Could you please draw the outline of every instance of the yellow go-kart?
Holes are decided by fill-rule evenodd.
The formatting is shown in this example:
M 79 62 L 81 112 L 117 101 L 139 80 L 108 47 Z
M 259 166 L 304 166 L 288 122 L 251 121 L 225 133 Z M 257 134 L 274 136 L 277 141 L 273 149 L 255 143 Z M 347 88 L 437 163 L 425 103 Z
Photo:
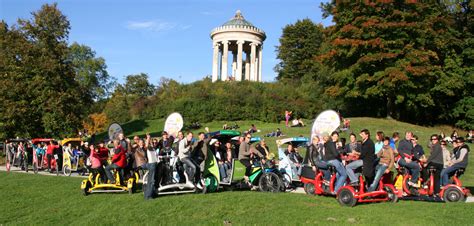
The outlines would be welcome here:
M 72 147 L 80 146 L 82 141 L 81 138 L 66 138 L 61 141 L 61 145 L 63 146 L 63 167 L 62 165 L 63 173 L 64 175 L 69 176 L 74 172 L 79 172 L 77 171 L 82 170 L 84 172 L 87 170 L 85 166 L 85 158 L 83 157 L 77 157 L 73 156 L 67 151 L 65 151 L 65 147 L 71 143 Z M 74 163 L 70 160 L 73 158 L 76 158 Z
M 92 193 L 108 193 L 127 192 L 132 195 L 136 190 L 137 185 L 139 178 L 138 172 L 134 172 L 134 173 L 131 177 L 127 179 L 122 182 L 118 172 L 114 171 L 115 180 L 116 182 L 115 184 L 107 183 L 102 182 L 101 174 L 93 170 L 89 175 L 88 179 L 83 180 L 81 184 L 81 189 L 84 195 L 86 196 Z

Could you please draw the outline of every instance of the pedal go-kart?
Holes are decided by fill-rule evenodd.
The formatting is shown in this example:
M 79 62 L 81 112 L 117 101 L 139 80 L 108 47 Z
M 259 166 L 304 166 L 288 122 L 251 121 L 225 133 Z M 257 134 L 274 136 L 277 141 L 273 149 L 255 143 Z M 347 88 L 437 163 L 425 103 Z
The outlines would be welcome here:
M 159 160 L 159 164 L 164 164 L 164 169 L 165 167 L 167 174 L 163 176 L 165 177 L 166 184 L 159 184 L 156 189 L 155 193 L 158 195 L 176 194 L 206 192 L 205 187 L 203 184 L 203 180 L 200 181 L 202 189 L 197 188 L 192 182 L 189 175 L 187 175 L 186 170 L 183 170 L 183 174 L 186 178 L 180 178 L 178 171 L 178 158 L 175 154 L 174 150 L 169 149 L 162 151 L 162 155 L 158 155 L 159 151 L 160 150 L 156 150 L 156 155 Z M 149 171 L 147 170 L 143 177 L 143 186 L 142 188 L 144 192 L 147 187 L 148 181 L 148 177 Z M 156 181 L 155 183 L 161 183 Z
M 206 166 L 203 174 L 204 178 L 204 182 L 207 192 L 211 192 L 216 191 L 220 188 L 232 190 L 235 189 L 248 189 L 252 188 L 244 181 L 245 171 L 245 166 L 237 159 L 232 159 L 232 164 L 231 168 L 228 172 L 228 177 L 221 181 L 222 176 L 220 175 L 218 163 L 215 157 L 209 149 L 208 151 L 208 158 L 206 161 Z M 283 176 L 275 166 L 274 160 L 267 160 L 265 164 L 260 163 L 252 169 L 252 173 L 249 177 L 249 183 L 253 186 L 258 186 L 260 191 L 267 192 L 276 192 L 285 191 L 285 187 L 283 183 Z M 239 139 L 231 139 L 239 136 L 240 132 L 233 130 L 222 130 L 209 133 L 206 135 L 218 140 L 224 144 L 230 141 L 235 143 Z M 258 137 L 253 137 L 250 142 L 256 142 L 260 140 Z
M 381 202 L 390 202 L 394 203 L 398 201 L 397 191 L 393 185 L 384 183 L 385 175 L 383 175 L 379 182 L 378 189 L 369 193 L 366 189 L 364 178 L 361 174 L 359 177 L 359 186 L 351 186 L 347 185 L 340 188 L 337 192 L 337 199 L 339 203 L 343 206 L 347 206 L 351 207 L 356 205 L 358 203 Z
M 7 171 L 10 171 L 11 167 L 12 166 L 17 167 L 28 172 L 28 157 L 27 146 L 30 141 L 27 139 L 18 138 L 16 139 L 10 139 L 6 141 L 6 167 Z M 19 145 L 21 144 L 22 146 Z
M 39 170 L 43 170 L 47 169 L 48 163 L 46 152 L 46 150 L 37 151 L 37 146 L 40 144 L 48 144 L 52 141 L 54 141 L 54 139 L 48 138 L 35 138 L 30 141 L 32 142 L 34 151 L 33 152 L 33 158 L 32 162 L 34 173 L 37 174 Z M 59 175 L 59 171 L 57 166 L 58 158 L 59 158 L 57 154 L 53 154 L 53 158 L 51 160 L 51 170 L 55 169 L 56 175 Z
M 65 148 L 68 144 L 72 144 L 72 147 L 79 146 L 80 146 L 82 141 L 81 138 L 66 138 L 61 141 L 61 145 L 63 146 L 63 167 L 62 167 L 64 175 L 69 176 L 74 172 L 78 172 L 80 171 L 84 172 L 86 171 L 85 162 L 84 156 L 72 156 L 69 152 L 65 150 Z
M 428 182 L 424 183 L 421 177 L 418 181 L 418 188 L 413 187 L 408 184 L 412 177 L 407 169 L 396 164 L 398 174 L 395 180 L 395 187 L 399 189 L 398 197 L 402 199 L 415 200 L 434 201 L 455 202 L 465 201 L 466 197 L 469 195 L 470 191 L 469 189 L 462 187 L 462 184 L 459 178 L 464 172 L 464 168 L 459 169 L 455 171 L 452 175 L 451 183 L 445 186 L 440 189 L 439 197 L 435 196 L 434 191 L 434 173 L 436 169 L 432 168 L 428 169 L 429 173 L 429 177 Z
M 96 170 L 92 170 L 88 178 L 82 181 L 81 185 L 81 189 L 84 195 L 86 196 L 92 193 L 113 193 L 128 192 L 130 195 L 136 191 L 137 183 L 139 179 L 138 173 L 136 172 L 129 178 L 122 180 L 120 175 L 118 171 L 114 169 L 114 175 L 116 183 L 114 184 L 106 182 L 101 179 L 102 176 Z
M 335 167 L 330 165 L 329 164 L 328 169 L 328 170 L 330 174 L 330 178 L 329 180 L 325 180 L 323 171 L 322 170 L 318 170 L 318 172 L 313 178 L 310 176 L 301 177 L 301 181 L 303 184 L 304 190 L 306 194 L 315 195 L 324 195 L 335 196 L 336 192 L 335 190 L 336 176 L 337 172 Z
M 278 148 L 278 152 L 279 160 L 278 167 L 280 171 L 284 176 L 284 183 L 287 188 L 301 186 L 301 179 L 298 173 L 298 169 L 296 165 L 291 161 L 285 153 L 286 147 L 283 145 L 287 145 L 291 144 L 295 148 L 305 147 L 308 145 L 309 139 L 305 137 L 294 137 L 292 138 L 288 138 L 277 140 L 276 139 L 276 143 Z M 302 163 L 302 167 L 304 167 Z

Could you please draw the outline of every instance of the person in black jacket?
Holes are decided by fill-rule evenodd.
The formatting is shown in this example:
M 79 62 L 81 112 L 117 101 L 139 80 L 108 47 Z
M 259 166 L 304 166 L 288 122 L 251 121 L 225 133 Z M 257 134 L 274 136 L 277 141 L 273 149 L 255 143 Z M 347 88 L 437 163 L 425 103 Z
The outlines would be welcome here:
M 323 160 L 327 162 L 330 165 L 334 166 L 336 169 L 338 176 L 335 187 L 334 193 L 337 193 L 338 189 L 343 186 L 346 180 L 347 176 L 346 170 L 339 158 L 339 153 L 337 149 L 336 144 L 338 141 L 339 135 L 335 130 L 331 135 L 331 140 L 328 141 L 325 145 L 325 153 L 323 157 Z
M 440 174 L 443 169 L 444 165 L 443 158 L 443 154 L 441 146 L 439 142 L 438 138 L 439 137 L 435 134 L 431 136 L 431 142 L 430 149 L 431 147 L 431 152 L 430 156 L 424 166 L 422 173 L 423 177 L 422 178 L 425 183 L 428 179 L 429 175 L 429 171 L 428 171 L 430 167 L 435 168 L 434 175 L 434 191 L 435 195 L 439 195 L 440 189 Z
M 370 138 L 370 132 L 366 129 L 362 129 L 359 135 L 361 136 L 362 140 L 360 159 L 364 160 L 363 161 L 363 174 L 366 180 L 366 184 L 368 185 L 372 184 L 375 174 L 374 170 L 375 152 L 375 147 L 374 143 Z

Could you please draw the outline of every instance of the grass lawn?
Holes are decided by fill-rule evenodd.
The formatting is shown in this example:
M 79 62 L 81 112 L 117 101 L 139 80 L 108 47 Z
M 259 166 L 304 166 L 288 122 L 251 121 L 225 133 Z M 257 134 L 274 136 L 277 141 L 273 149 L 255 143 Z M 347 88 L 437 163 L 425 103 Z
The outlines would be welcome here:
M 0 172 L 0 225 L 28 225 L 35 224 L 50 225 L 65 224 L 106 225 L 121 224 L 119 225 L 157 224 L 188 225 L 203 224 L 222 225 L 225 220 L 237 225 L 288 225 L 311 224 L 347 224 L 380 225 L 384 224 L 399 225 L 473 225 L 474 203 L 435 203 L 416 201 L 400 201 L 396 204 L 388 203 L 379 203 L 359 205 L 353 208 L 341 207 L 333 197 L 310 196 L 302 194 L 280 193 L 274 194 L 246 191 L 223 192 L 208 194 L 195 194 L 162 196 L 152 201 L 143 201 L 143 192 L 132 195 L 124 194 L 93 194 L 86 197 L 82 195 L 80 188 L 81 178 L 62 177 Z M 352 129 L 357 134 L 363 128 L 368 128 L 373 135 L 378 129 L 391 135 L 395 130 L 403 134 L 407 130 L 411 130 L 420 137 L 420 143 L 428 153 L 426 146 L 430 135 L 442 131 L 449 135 L 453 129 L 448 127 L 425 127 L 384 119 L 362 118 L 351 118 Z M 242 130 L 250 128 L 253 123 L 262 131 L 254 136 L 262 136 L 279 127 L 289 137 L 302 135 L 309 136 L 311 125 L 307 119 L 308 126 L 301 128 L 285 128 L 283 123 L 265 123 L 253 121 L 245 121 L 237 122 Z M 138 135 L 142 136 L 147 132 L 158 135 L 163 128 L 164 120 L 144 120 L 132 122 L 122 125 L 127 136 Z M 474 191 L 474 167 L 468 167 L 466 173 L 461 178 L 464 185 Z M 220 129 L 225 122 L 203 123 L 212 131 Z M 276 152 L 275 138 L 266 138 L 272 152 Z M 340 136 L 348 138 L 350 132 L 344 132 Z M 474 154 L 470 153 L 470 163 L 474 162 Z M 465 130 L 459 133 L 464 136 Z M 234 122 L 228 122 L 230 126 Z
M 467 225 L 472 224 L 473 217 L 474 203 L 437 203 L 406 201 L 400 201 L 396 204 L 388 203 L 380 203 L 360 205 L 353 208 L 341 207 L 333 197 L 310 196 L 302 194 L 280 193 L 273 194 L 249 191 L 238 191 L 207 194 L 195 194 L 162 196 L 152 201 L 144 201 L 142 192 L 132 195 L 124 194 L 93 194 L 86 197 L 81 194 L 80 186 L 81 178 L 62 177 L 0 172 L 0 193 L 2 200 L 0 207 L 0 225 L 29 225 L 33 224 L 50 225 L 75 225 L 79 224 L 92 225 L 130 225 L 157 224 L 188 225 L 203 224 L 222 225 L 226 220 L 238 225 L 286 225 L 309 224 L 371 224 L 378 225 L 390 223 L 392 225 Z

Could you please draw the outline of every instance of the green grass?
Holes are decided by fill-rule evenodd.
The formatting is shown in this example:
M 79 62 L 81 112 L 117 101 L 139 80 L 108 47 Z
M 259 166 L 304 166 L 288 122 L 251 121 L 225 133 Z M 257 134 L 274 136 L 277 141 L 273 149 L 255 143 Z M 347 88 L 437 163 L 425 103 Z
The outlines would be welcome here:
M 359 205 L 353 208 L 342 208 L 334 198 L 299 194 L 282 193 L 274 194 L 246 191 L 223 192 L 208 194 L 195 194 L 162 196 L 152 201 L 143 201 L 143 192 L 132 195 L 124 194 L 95 194 L 85 197 L 81 194 L 80 186 L 81 178 L 74 178 L 0 172 L 0 225 L 23 225 L 40 224 L 44 225 L 61 224 L 109 225 L 118 224 L 122 225 L 157 224 L 187 225 L 204 224 L 221 225 L 227 220 L 238 225 L 288 225 L 311 224 L 351 224 L 374 225 L 388 224 L 399 225 L 472 225 L 474 207 L 474 203 L 438 203 L 407 201 L 400 201 L 396 204 L 388 203 L 378 203 Z M 367 128 L 373 133 L 380 130 L 388 134 L 398 131 L 403 134 L 407 130 L 411 130 L 420 137 L 420 143 L 425 147 L 431 134 L 443 131 L 447 134 L 451 134 L 452 128 L 446 127 L 423 127 L 385 119 L 361 118 L 351 118 L 351 125 L 356 134 L 363 128 Z M 248 129 L 253 122 L 262 131 L 255 136 L 261 136 L 279 127 L 288 137 L 301 135 L 309 136 L 311 125 L 307 119 L 308 126 L 301 128 L 285 128 L 283 123 L 265 123 L 253 121 L 238 121 L 241 129 Z M 144 120 L 125 124 L 123 127 L 127 136 L 138 135 L 142 136 L 147 132 L 157 135 L 162 131 L 164 120 Z M 474 191 L 474 167 L 468 167 L 466 173 L 461 178 L 464 185 Z M 220 129 L 225 122 L 213 122 L 202 125 L 209 127 L 211 131 Z M 266 138 L 271 150 L 276 151 L 275 138 Z M 471 165 L 474 160 L 472 153 L 470 155 Z M 347 138 L 349 132 L 340 134 Z
M 0 172 L 0 193 L 2 200 L 0 207 L 0 224 L 10 225 L 75 225 L 79 224 L 90 225 L 134 225 L 153 224 L 192 225 L 201 224 L 222 225 L 225 219 L 237 225 L 288 225 L 311 224 L 350 224 L 377 225 L 389 223 L 393 225 L 465 225 L 472 224 L 473 203 L 454 203 L 450 204 L 408 201 L 401 201 L 395 204 L 389 203 L 380 203 L 359 205 L 353 208 L 341 207 L 333 197 L 311 196 L 301 194 L 279 193 L 274 194 L 248 191 L 238 191 L 207 194 L 195 194 L 163 196 L 150 201 L 144 201 L 142 192 L 132 195 L 124 194 L 93 194 L 86 197 L 81 194 L 80 186 L 81 178 L 76 178 Z

